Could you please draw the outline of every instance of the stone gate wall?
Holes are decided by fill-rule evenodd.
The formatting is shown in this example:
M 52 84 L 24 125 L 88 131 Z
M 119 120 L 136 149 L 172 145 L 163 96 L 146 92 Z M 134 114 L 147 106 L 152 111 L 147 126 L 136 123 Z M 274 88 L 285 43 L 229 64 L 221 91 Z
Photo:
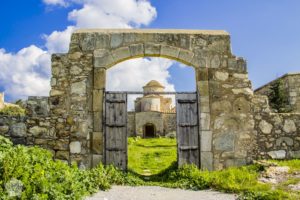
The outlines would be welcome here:
M 92 167 L 103 161 L 104 140 L 103 129 L 103 96 L 106 86 L 106 70 L 118 63 L 132 58 L 149 56 L 170 58 L 191 66 L 195 69 L 198 95 L 199 115 L 200 156 L 202 169 L 214 170 L 251 163 L 252 159 L 271 157 L 283 157 L 288 158 L 298 155 L 300 150 L 299 143 L 299 114 L 272 114 L 266 97 L 253 94 L 250 80 L 248 79 L 246 63 L 244 59 L 232 55 L 229 34 L 223 31 L 152 30 L 79 30 L 72 34 L 69 52 L 65 54 L 53 54 L 52 59 L 52 72 L 50 96 L 46 104 L 39 106 L 44 101 L 39 98 L 31 99 L 29 115 L 24 119 L 1 117 L 0 131 L 5 135 L 18 138 L 14 131 L 14 124 L 25 124 L 26 132 L 24 142 L 29 145 L 39 145 L 52 150 L 56 158 L 78 163 L 81 167 Z M 45 106 L 49 104 L 49 111 L 41 111 Z

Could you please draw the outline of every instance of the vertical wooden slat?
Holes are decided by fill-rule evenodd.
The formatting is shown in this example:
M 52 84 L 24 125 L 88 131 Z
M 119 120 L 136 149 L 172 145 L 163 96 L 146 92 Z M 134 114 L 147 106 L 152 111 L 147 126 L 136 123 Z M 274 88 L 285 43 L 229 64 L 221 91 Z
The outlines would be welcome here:
M 105 96 L 105 155 L 105 162 L 107 165 L 111 164 L 121 169 L 126 170 L 127 168 L 127 95 L 124 93 L 107 93 Z
M 199 126 L 198 119 L 198 108 L 197 97 L 196 93 L 194 94 L 189 93 L 183 94 L 185 93 L 176 94 L 177 124 L 178 161 L 178 165 L 181 166 L 185 164 L 194 164 L 200 168 L 200 154 L 199 156 L 200 150 L 199 140 L 198 127 Z

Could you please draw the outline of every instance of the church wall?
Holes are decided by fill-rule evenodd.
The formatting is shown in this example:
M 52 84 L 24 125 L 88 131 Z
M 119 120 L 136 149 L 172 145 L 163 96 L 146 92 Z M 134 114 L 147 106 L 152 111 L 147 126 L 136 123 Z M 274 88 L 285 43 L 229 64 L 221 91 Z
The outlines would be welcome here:
M 162 116 L 163 114 L 159 112 L 138 112 L 140 113 L 136 113 L 135 121 L 136 131 L 137 136 L 143 137 L 143 129 L 145 124 L 150 123 L 154 125 L 156 130 L 156 135 L 159 136 L 157 135 L 163 136 L 164 134 L 163 116 Z
M 163 116 L 164 126 L 165 135 L 169 134 L 170 133 L 175 132 L 176 134 L 176 113 L 163 113 L 162 116 Z
M 127 131 L 128 137 L 132 137 L 136 136 L 135 125 L 135 112 L 128 112 L 127 115 Z

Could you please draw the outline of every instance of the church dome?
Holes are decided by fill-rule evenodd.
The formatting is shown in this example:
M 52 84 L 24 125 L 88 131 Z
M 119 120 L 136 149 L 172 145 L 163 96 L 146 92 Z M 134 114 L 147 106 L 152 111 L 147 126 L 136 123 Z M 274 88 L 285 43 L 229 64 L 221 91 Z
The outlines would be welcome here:
M 154 87 L 165 88 L 162 84 L 155 80 L 152 80 L 146 84 L 143 88 L 148 87 Z

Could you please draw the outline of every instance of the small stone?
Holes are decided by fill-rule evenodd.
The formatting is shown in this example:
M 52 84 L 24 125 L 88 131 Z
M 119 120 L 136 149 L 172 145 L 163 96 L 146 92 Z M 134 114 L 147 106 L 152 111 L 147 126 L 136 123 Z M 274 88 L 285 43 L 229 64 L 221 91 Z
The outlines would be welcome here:
M 232 89 L 232 92 L 235 94 L 242 94 L 249 95 L 253 95 L 253 90 L 249 88 L 243 88 L 241 89 Z
M 248 79 L 248 74 L 234 73 L 233 76 L 234 78 L 243 79 Z
M 280 150 L 276 151 L 271 151 L 267 153 L 272 159 L 285 159 L 286 157 L 286 151 L 284 150 Z
M 273 125 L 269 123 L 264 120 L 263 120 L 259 123 L 259 127 L 261 131 L 265 134 L 270 134 L 272 130 L 273 126 Z
M 46 128 L 41 127 L 37 126 L 35 126 L 29 129 L 29 133 L 30 133 L 34 136 L 36 137 L 39 136 L 43 135 L 47 135 L 48 129 Z
M 283 128 L 283 130 L 287 133 L 295 132 L 297 129 L 293 120 L 288 119 L 286 120 L 285 120 Z
M 73 75 L 77 75 L 81 73 L 82 71 L 82 69 L 75 65 L 76 66 L 72 66 L 70 70 L 70 73 Z
M 86 82 L 84 81 L 80 81 L 82 82 L 77 82 L 72 84 L 71 87 L 71 92 L 72 94 L 85 95 L 86 91 Z
M 81 143 L 78 141 L 73 141 L 75 142 L 71 142 L 69 146 L 70 146 L 70 153 L 75 154 L 79 154 L 81 151 Z
M 26 136 L 26 131 L 27 129 L 25 124 L 23 123 L 15 123 L 17 124 L 13 124 L 11 127 L 11 136 L 16 137 L 22 137 Z
M 227 72 L 223 72 L 217 71 L 215 74 L 215 75 L 218 80 L 225 81 L 228 79 L 229 74 Z
M 3 125 L 5 126 L 0 126 L 0 134 L 6 134 L 9 130 L 9 126 Z

